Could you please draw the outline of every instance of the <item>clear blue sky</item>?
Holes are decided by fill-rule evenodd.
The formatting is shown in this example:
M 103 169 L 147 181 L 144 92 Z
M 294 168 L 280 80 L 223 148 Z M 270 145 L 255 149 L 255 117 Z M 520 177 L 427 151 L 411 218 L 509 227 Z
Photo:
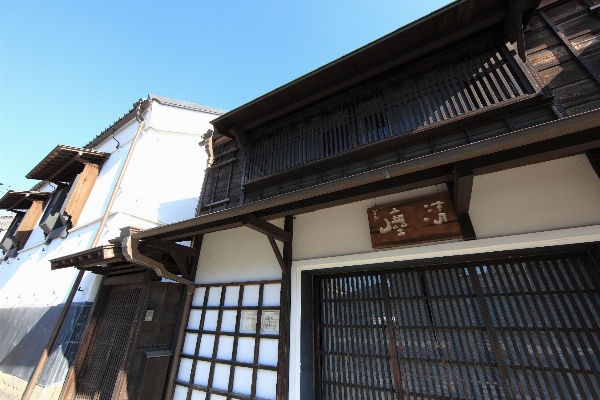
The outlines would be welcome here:
M 109 1 L 48 1 L 0 0 L 0 183 L 0 197 L 9 189 L 27 190 L 37 182 L 23 177 L 57 144 L 82 146 L 130 109 L 133 102 L 151 93 L 219 108 L 230 110 L 319 67 L 449 3 L 442 0 L 356 0 L 287 0 Z

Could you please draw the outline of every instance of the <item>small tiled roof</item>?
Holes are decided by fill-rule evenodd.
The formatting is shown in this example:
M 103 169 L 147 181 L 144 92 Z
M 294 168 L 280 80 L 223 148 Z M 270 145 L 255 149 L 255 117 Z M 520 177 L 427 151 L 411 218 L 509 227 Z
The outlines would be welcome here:
M 58 145 L 35 167 L 26 175 L 26 178 L 56 182 L 68 182 L 83 170 L 84 164 L 76 161 L 79 159 L 85 162 L 97 164 L 101 164 L 110 154 L 87 149 L 62 145 Z
M 21 210 L 29 209 L 32 205 L 32 201 L 39 200 L 43 200 L 47 199 L 50 195 L 50 193 L 34 191 L 8 191 L 0 200 L 0 209 L 6 210 L 10 210 L 14 209 Z
M 120 262 L 125 261 L 125 257 L 122 254 L 120 244 L 109 244 L 82 251 L 77 253 L 71 254 L 65 256 L 50 260 L 52 270 L 73 267 L 80 269 L 89 269 L 115 262 Z

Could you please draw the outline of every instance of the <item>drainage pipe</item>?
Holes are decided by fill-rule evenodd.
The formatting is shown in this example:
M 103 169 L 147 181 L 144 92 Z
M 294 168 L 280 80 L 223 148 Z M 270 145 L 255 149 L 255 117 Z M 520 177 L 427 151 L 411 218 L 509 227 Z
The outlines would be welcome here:
M 36 367 L 29 381 L 21 400 L 29 400 L 44 367 L 49 357 L 51 349 L 54 345 L 61 328 L 74 297 L 78 289 L 85 272 L 84 270 L 80 270 L 72 286 L 71 290 L 63 307 L 53 330 L 44 349 Z M 117 180 L 100 224 L 92 243 L 89 248 L 93 248 L 97 245 L 115 200 L 135 147 L 139 137 L 145 125 L 145 122 L 141 115 L 141 105 L 147 100 L 139 100 L 137 107 L 136 119 L 140 122 L 137 131 L 132 142 L 123 166 Z

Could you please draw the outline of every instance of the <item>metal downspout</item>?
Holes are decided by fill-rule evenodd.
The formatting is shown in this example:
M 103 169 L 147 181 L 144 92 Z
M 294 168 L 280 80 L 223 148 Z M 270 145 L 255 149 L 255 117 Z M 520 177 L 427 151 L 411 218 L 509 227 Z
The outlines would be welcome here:
M 72 286 L 71 290 L 54 328 L 43 351 L 36 367 L 29 381 L 21 400 L 29 400 L 36 384 L 47 361 L 51 350 L 54 345 L 61 328 L 74 297 L 78 289 L 85 272 L 84 270 L 80 270 Z M 139 137 L 145 125 L 145 122 L 141 115 L 141 105 L 145 100 L 138 101 L 136 120 L 140 123 L 116 183 L 114 187 L 99 227 L 93 240 L 89 248 L 94 248 L 98 243 L 121 184 Z

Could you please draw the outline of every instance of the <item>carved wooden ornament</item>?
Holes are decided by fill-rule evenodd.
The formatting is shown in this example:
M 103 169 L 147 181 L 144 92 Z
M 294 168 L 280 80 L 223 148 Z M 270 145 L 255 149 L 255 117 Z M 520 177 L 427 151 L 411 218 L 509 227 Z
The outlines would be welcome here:
M 463 238 L 456 213 L 449 193 L 447 192 L 421 198 L 378 206 L 367 210 L 372 245 L 373 249 L 378 249 L 413 244 L 452 239 Z

